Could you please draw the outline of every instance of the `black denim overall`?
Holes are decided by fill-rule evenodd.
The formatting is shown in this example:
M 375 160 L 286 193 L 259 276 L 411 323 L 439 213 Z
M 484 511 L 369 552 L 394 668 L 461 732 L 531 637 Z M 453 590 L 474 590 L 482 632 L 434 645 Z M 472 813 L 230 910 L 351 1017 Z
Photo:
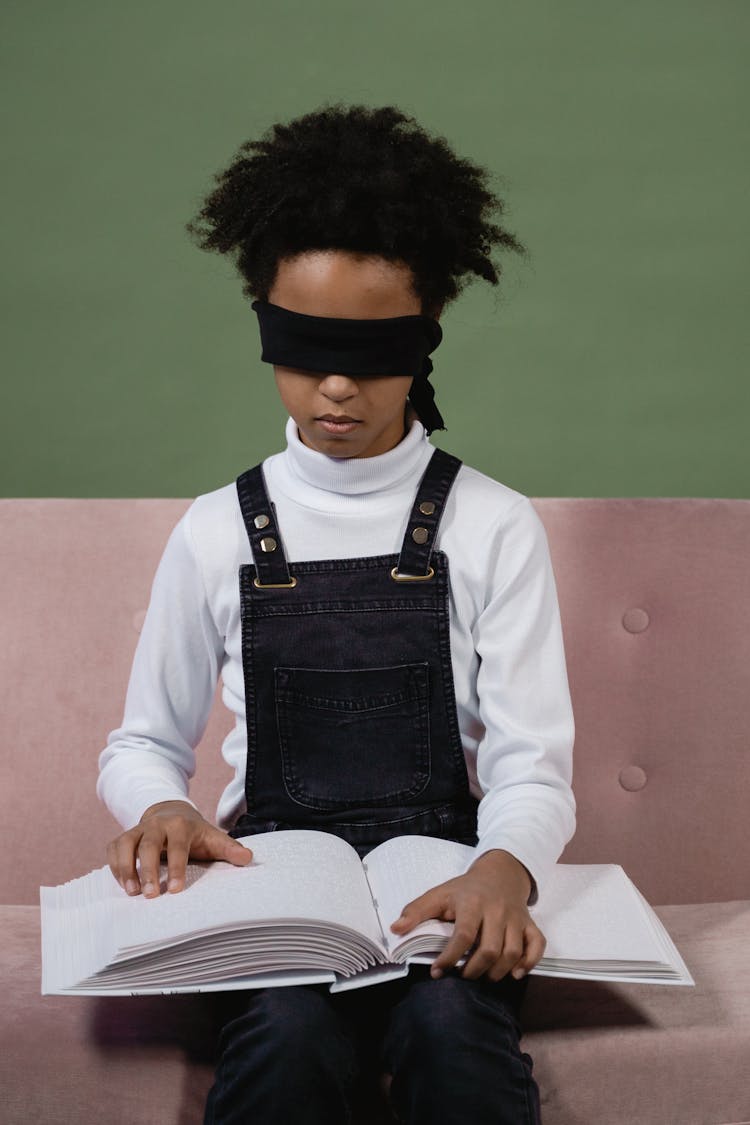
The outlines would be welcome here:
M 273 830 L 313 827 L 345 838 L 361 854 L 396 834 L 428 834 L 476 845 L 476 802 L 470 792 L 458 725 L 450 654 L 448 558 L 433 550 L 438 523 L 461 461 L 436 449 L 420 483 L 400 554 L 288 564 L 260 465 L 237 478 L 237 491 L 255 563 L 240 566 L 242 646 L 248 740 L 246 783 L 247 808 L 230 833 L 235 837 Z M 462 980 L 453 974 L 434 982 L 420 964 L 405 978 L 334 996 L 326 983 L 220 994 L 229 1008 L 220 1040 L 221 1058 L 206 1107 L 205 1125 L 243 1125 L 248 1121 L 312 1123 L 350 1122 L 352 1103 L 369 1116 L 382 1069 L 393 1075 L 391 1098 L 401 1120 L 464 1122 L 468 1105 L 474 1125 L 531 1125 L 539 1122 L 539 1097 L 530 1057 L 519 1050 L 519 1004 L 528 979 Z M 367 1079 L 356 1096 L 352 1082 L 360 1069 Z M 482 1044 L 482 1051 L 457 1050 L 454 1044 Z
M 448 559 L 433 547 L 445 503 L 461 461 L 437 448 L 418 486 L 400 554 L 288 563 L 260 464 L 237 478 L 238 497 L 255 563 L 240 565 L 242 650 L 247 726 L 246 811 L 233 826 L 232 837 L 293 828 L 322 829 L 346 839 L 361 855 L 386 839 L 403 834 L 431 835 L 476 845 L 476 801 L 470 791 L 458 724 L 450 651 Z

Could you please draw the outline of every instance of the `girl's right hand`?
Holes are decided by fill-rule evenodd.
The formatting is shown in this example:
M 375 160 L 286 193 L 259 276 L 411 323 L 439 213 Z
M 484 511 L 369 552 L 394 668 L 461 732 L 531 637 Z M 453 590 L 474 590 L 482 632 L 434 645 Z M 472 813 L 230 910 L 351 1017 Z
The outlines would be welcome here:
M 252 860 L 252 851 L 209 822 L 189 803 L 180 800 L 161 802 L 150 806 L 143 814 L 139 823 L 110 842 L 107 847 L 107 859 L 113 875 L 129 895 L 136 895 L 142 892 L 145 897 L 158 897 L 160 890 L 160 865 L 162 853 L 167 853 L 167 890 L 174 894 L 184 888 L 188 858 L 203 860 L 217 859 L 244 866 Z M 140 860 L 140 871 L 135 863 Z

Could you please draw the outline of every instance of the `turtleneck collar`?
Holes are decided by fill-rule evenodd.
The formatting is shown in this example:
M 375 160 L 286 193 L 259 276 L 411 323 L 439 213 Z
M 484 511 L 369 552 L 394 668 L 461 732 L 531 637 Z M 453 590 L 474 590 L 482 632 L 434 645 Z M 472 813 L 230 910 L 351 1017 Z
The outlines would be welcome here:
M 382 492 L 419 473 L 432 450 L 423 425 L 415 419 L 403 439 L 392 449 L 373 457 L 341 458 L 332 457 L 311 448 L 301 441 L 296 423 L 291 417 L 287 421 L 285 433 L 287 444 L 285 459 L 289 472 L 301 482 L 314 488 L 343 495 L 359 495 L 371 492 Z

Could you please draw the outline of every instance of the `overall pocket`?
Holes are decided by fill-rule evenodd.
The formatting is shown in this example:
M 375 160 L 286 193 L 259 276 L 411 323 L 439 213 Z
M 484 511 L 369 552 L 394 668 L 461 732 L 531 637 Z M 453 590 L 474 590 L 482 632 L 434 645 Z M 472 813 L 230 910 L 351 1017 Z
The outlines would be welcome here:
M 278 733 L 285 785 L 291 798 L 303 806 L 324 810 L 396 804 L 414 797 L 426 787 L 430 776 L 429 707 L 429 668 L 427 662 L 382 668 L 332 670 L 283 667 L 275 668 L 275 698 Z

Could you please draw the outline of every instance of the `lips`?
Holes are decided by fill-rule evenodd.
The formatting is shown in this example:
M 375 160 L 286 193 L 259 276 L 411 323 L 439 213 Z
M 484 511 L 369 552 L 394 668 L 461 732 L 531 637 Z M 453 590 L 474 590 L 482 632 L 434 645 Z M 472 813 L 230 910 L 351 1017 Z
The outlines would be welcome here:
M 323 431 L 333 436 L 338 435 L 344 435 L 352 432 L 362 422 L 347 415 L 338 415 L 326 414 L 328 415 L 319 416 L 316 421 Z

